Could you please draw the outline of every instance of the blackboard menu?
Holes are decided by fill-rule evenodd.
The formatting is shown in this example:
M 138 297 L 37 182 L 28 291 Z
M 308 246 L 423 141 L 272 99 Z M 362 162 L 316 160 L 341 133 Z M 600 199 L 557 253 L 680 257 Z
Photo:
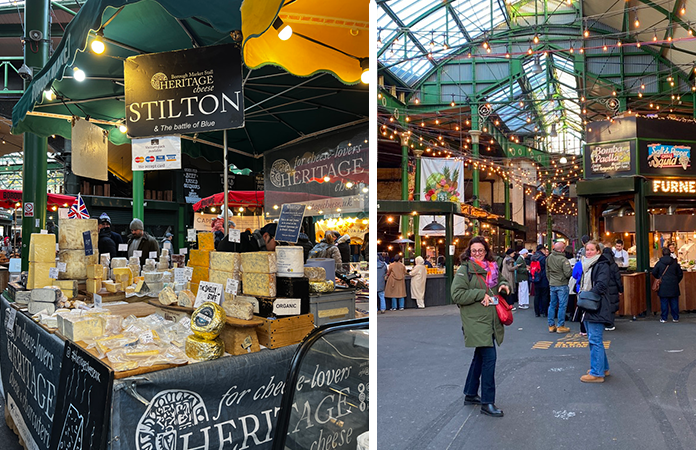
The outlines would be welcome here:
M 305 205 L 299 204 L 282 204 L 281 214 L 279 219 L 275 236 L 275 240 L 279 242 L 297 243 L 302 224 L 302 221 L 304 217 Z
M 108 416 L 110 408 L 113 379 L 113 371 L 89 353 L 69 340 L 65 345 L 59 387 L 60 396 L 58 400 L 51 438 L 50 450 L 100 450 L 106 447 L 106 442 L 108 435 Z

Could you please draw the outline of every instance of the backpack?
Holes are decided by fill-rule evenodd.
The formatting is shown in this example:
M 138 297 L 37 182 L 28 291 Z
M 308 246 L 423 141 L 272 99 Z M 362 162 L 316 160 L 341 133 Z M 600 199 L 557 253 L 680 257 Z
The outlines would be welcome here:
M 308 258 L 329 258 L 329 252 L 330 244 L 323 242 L 318 242 L 309 252 Z
M 535 283 L 541 282 L 542 280 L 542 271 L 540 262 L 537 260 L 535 260 L 531 262 L 529 270 L 530 276 L 531 281 Z

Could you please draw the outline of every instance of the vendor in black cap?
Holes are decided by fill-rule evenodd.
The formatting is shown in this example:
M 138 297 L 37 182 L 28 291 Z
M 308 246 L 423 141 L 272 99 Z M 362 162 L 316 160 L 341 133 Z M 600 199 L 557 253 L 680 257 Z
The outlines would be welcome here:
M 230 242 L 227 235 L 218 243 L 216 249 L 217 251 L 236 252 L 244 253 L 245 252 L 268 251 L 275 251 L 276 246 L 275 235 L 277 227 L 277 223 L 269 223 L 260 229 L 252 232 L 246 231 L 242 232 L 240 236 L 240 243 L 236 243 Z

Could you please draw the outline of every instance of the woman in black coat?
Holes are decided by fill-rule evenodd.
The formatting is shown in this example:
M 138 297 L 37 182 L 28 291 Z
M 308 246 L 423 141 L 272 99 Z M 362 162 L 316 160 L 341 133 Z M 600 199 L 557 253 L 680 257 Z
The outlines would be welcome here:
M 623 286 L 619 266 L 615 261 L 613 251 L 611 247 L 603 247 L 602 256 L 608 260 L 611 272 L 610 281 L 608 289 L 608 294 L 610 298 L 610 303 L 616 307 L 614 313 L 618 311 L 619 305 L 620 293 L 623 293 Z M 615 330 L 614 324 L 613 322 L 605 328 L 608 331 Z
M 600 298 L 600 308 L 596 311 L 585 311 L 582 319 L 587 330 L 590 350 L 590 363 L 591 367 L 587 374 L 581 376 L 581 381 L 589 383 L 603 383 L 605 376 L 609 375 L 609 365 L 603 342 L 603 336 L 604 328 L 614 323 L 614 314 L 618 309 L 618 296 L 613 300 L 608 292 L 612 281 L 612 275 L 609 260 L 600 253 L 599 244 L 595 241 L 589 241 L 585 246 L 585 255 L 582 259 L 583 274 L 579 284 L 580 291 L 591 291 Z
M 651 274 L 657 279 L 661 279 L 658 295 L 661 303 L 661 318 L 660 322 L 664 323 L 667 319 L 668 315 L 668 309 L 671 309 L 672 318 L 674 323 L 677 323 L 679 319 L 679 312 L 678 307 L 680 292 L 679 284 L 683 277 L 683 272 L 680 265 L 677 260 L 672 257 L 669 248 L 662 248 L 663 255 L 653 269 Z

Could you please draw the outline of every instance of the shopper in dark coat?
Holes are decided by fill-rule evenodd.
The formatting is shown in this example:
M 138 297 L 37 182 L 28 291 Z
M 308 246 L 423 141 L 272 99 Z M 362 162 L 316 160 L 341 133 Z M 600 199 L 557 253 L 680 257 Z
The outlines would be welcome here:
M 103 228 L 99 230 L 98 245 L 98 250 L 100 255 L 109 254 L 111 259 L 117 257 L 117 246 L 111 236 L 110 228 Z
M 667 320 L 669 309 L 671 311 L 673 322 L 678 322 L 679 318 L 679 301 L 680 291 L 679 284 L 683 277 L 683 272 L 678 261 L 671 256 L 670 249 L 665 247 L 661 250 L 663 255 L 653 269 L 651 274 L 657 279 L 662 279 L 658 292 L 661 304 L 661 322 L 663 323 Z
M 351 239 L 349 235 L 345 235 L 341 236 L 339 232 L 334 232 L 334 236 L 336 237 L 336 245 L 340 252 L 343 265 L 350 263 L 350 243 Z
M 581 381 L 589 383 L 602 383 L 609 372 L 609 365 L 603 342 L 603 336 L 604 328 L 614 323 L 614 313 L 618 310 L 618 298 L 612 299 L 609 294 L 609 289 L 611 282 L 611 270 L 608 259 L 601 254 L 598 242 L 590 240 L 585 246 L 585 256 L 582 260 L 583 273 L 579 286 L 581 291 L 589 291 L 597 295 L 600 300 L 600 308 L 596 311 L 583 311 L 583 321 L 587 330 L 590 350 L 590 363 L 591 367 L 587 374 L 581 376 Z
M 623 285 L 619 267 L 615 260 L 613 249 L 610 247 L 605 247 L 602 252 L 602 255 L 606 258 L 609 263 L 610 269 L 611 270 L 610 281 L 608 288 L 608 294 L 610 297 L 611 303 L 617 305 L 617 312 L 620 299 L 620 294 L 623 293 Z M 613 331 L 615 327 L 613 322 L 604 329 L 607 331 Z
M 308 257 L 309 253 L 314 245 L 310 241 L 308 235 L 304 231 L 304 227 L 302 227 L 298 239 L 297 245 L 302 246 L 303 248 L 304 260 L 306 264 Z
M 548 249 L 542 244 L 537 246 L 536 251 L 531 258 L 532 262 L 538 261 L 540 266 L 540 274 L 538 278 L 539 281 L 534 281 L 534 287 L 535 291 L 534 296 L 534 302 L 535 316 L 540 318 L 540 314 L 546 316 L 548 311 L 550 300 L 550 287 L 546 272 L 546 259 L 548 255 Z

